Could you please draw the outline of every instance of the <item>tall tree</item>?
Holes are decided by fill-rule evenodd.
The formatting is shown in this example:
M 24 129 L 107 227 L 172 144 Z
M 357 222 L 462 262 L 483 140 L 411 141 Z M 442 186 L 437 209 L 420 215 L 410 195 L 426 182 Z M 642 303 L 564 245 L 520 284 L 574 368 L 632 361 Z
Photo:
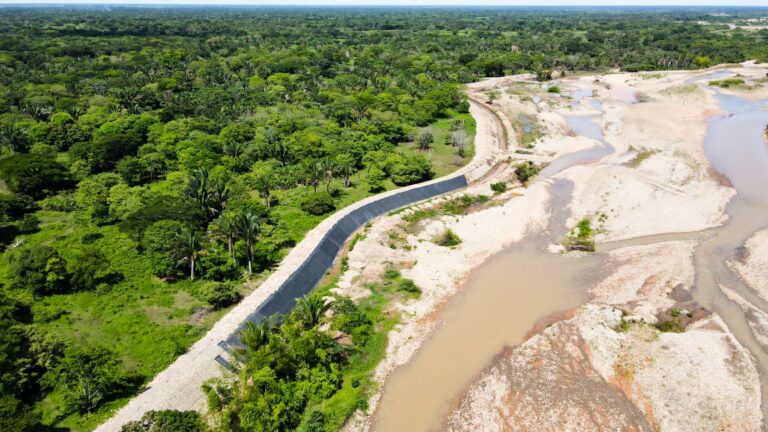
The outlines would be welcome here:
M 239 238 L 243 240 L 246 244 L 247 254 L 248 274 L 252 275 L 252 265 L 254 257 L 254 244 L 260 231 L 259 220 L 258 216 L 249 212 L 247 212 L 240 215 L 235 221 L 236 230 Z
M 176 252 L 179 258 L 176 262 L 181 263 L 188 263 L 190 280 L 194 281 L 195 277 L 195 267 L 197 260 L 202 253 L 201 248 L 202 243 L 200 233 L 191 228 L 185 226 L 181 232 L 178 244 L 178 249 Z
M 207 215 L 211 213 L 210 204 L 211 195 L 209 189 L 209 174 L 206 168 L 199 168 L 193 172 L 189 179 L 187 194 L 194 199 Z
M 322 161 L 318 160 L 313 160 L 308 163 L 306 174 L 307 176 L 307 181 L 313 188 L 316 193 L 320 183 L 324 177 L 325 173 L 325 168 Z
M 255 178 L 254 185 L 260 196 L 264 201 L 265 206 L 270 209 L 271 203 L 271 191 L 274 185 L 274 175 L 270 173 L 265 173 Z
M 354 157 L 351 155 L 346 153 L 342 153 L 336 157 L 335 162 L 338 172 L 342 175 L 345 189 L 350 186 L 350 179 L 352 175 L 355 171 L 356 166 Z
M 211 231 L 214 237 L 226 239 L 229 255 L 234 258 L 234 250 L 233 246 L 238 234 L 234 219 L 230 214 L 225 212 L 217 218 L 215 222 L 212 224 Z

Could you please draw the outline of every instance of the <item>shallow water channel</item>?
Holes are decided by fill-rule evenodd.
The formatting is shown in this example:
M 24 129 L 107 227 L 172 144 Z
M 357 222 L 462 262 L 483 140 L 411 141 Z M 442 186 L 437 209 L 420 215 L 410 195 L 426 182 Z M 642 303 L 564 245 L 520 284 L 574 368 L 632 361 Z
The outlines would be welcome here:
M 374 430 L 388 432 L 440 430 L 443 422 L 462 392 L 503 347 L 520 344 L 539 320 L 555 313 L 574 309 L 585 301 L 583 288 L 598 277 L 592 269 L 602 258 L 597 255 L 575 258 L 546 252 L 547 243 L 560 241 L 564 237 L 572 186 L 568 181 L 558 180 L 551 185 L 551 215 L 548 230 L 529 237 L 491 258 L 478 268 L 459 292 L 442 307 L 437 318 L 437 328 L 408 364 L 395 371 L 388 381 L 381 401 L 374 417 Z M 550 165 L 557 168 L 542 171 L 536 181 L 542 181 L 571 166 L 596 160 L 612 152 L 613 148 L 604 141 L 600 127 L 594 122 L 598 118 L 573 116 L 566 120 L 574 131 L 599 141 L 601 146 L 563 156 Z
M 768 122 L 768 112 L 764 108 L 768 101 L 754 101 L 718 93 L 717 98 L 725 115 L 711 119 L 704 145 L 705 152 L 713 167 L 729 179 L 738 194 L 727 205 L 728 222 L 705 239 L 697 248 L 694 255 L 696 271 L 696 285 L 693 293 L 696 300 L 705 307 L 718 313 L 738 339 L 756 358 L 761 375 L 764 420 L 768 409 L 768 356 L 758 343 L 748 325 L 742 309 L 723 294 L 718 285 L 722 284 L 734 290 L 760 310 L 768 313 L 768 302 L 759 297 L 748 287 L 727 267 L 726 262 L 735 258 L 739 247 L 754 233 L 768 227 L 768 146 L 763 132 Z
M 553 313 L 572 309 L 584 302 L 583 287 L 595 278 L 589 270 L 601 258 L 596 255 L 577 258 L 548 253 L 545 248 L 548 241 L 562 238 L 565 214 L 558 210 L 564 207 L 562 201 L 570 198 L 571 184 L 560 180 L 552 186 L 555 193 L 552 204 L 554 215 L 547 234 L 528 238 L 486 261 L 470 278 L 464 287 L 442 308 L 438 318 L 438 327 L 409 364 L 396 371 L 387 383 L 383 398 L 376 413 L 374 431 L 423 431 L 438 430 L 463 389 L 482 371 L 502 348 L 519 344 L 539 320 Z

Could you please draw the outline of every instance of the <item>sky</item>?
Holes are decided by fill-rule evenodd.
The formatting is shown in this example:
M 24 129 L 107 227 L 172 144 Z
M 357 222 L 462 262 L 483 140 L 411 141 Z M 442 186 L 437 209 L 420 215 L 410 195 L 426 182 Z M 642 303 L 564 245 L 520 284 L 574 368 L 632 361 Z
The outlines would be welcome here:
M 0 4 L 32 4 L 49 3 L 72 4 L 166 4 L 249 5 L 352 5 L 358 6 L 369 5 L 471 5 L 519 6 L 523 5 L 546 6 L 576 6 L 581 5 L 598 6 L 635 6 L 639 5 L 652 6 L 659 5 L 700 6 L 768 6 L 768 0 L 618 0 L 474 0 L 346 0 L 57 0 L 0 0 Z

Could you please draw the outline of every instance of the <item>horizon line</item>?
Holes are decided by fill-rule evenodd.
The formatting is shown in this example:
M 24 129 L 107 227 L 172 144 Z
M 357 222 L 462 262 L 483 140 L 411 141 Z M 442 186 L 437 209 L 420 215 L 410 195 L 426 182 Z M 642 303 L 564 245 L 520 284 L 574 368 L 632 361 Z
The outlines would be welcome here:
M 55 2 L 47 1 L 30 1 L 24 2 L 0 0 L 0 6 L 127 6 L 140 7 L 153 6 L 157 7 L 178 6 L 205 6 L 210 7 L 233 6 L 311 7 L 344 7 L 355 8 L 378 7 L 416 8 L 433 7 L 478 7 L 517 8 L 521 7 L 534 8 L 582 7 L 595 8 L 644 8 L 649 9 L 663 7 L 686 8 L 768 8 L 768 2 L 762 3 L 742 3 L 734 4 L 729 2 L 711 4 L 705 3 L 663 3 L 629 2 L 625 4 L 590 3 L 516 3 L 512 4 L 496 3 L 457 2 L 435 3 L 377 3 L 357 4 L 350 2 L 296 3 L 289 3 L 277 1 L 253 2 L 240 2 L 236 1 L 228 2 L 192 1 L 156 3 L 148 1 L 141 1 L 133 3 L 125 2 L 78 1 L 74 2 L 64 1 Z
M 408 8 L 431 7 L 507 7 L 512 8 L 519 7 L 548 8 L 567 7 L 634 8 L 654 8 L 663 7 L 686 8 L 768 8 L 768 0 L 745 0 L 736 4 L 721 0 L 716 3 L 690 3 L 678 0 L 652 2 L 639 0 L 629 1 L 624 4 L 616 4 L 607 0 L 585 0 L 573 2 L 561 0 L 545 0 L 533 3 L 526 0 L 521 2 L 511 1 L 487 0 L 483 2 L 471 2 L 471 0 L 443 1 L 420 0 L 407 2 L 402 0 L 381 0 L 360 4 L 352 0 L 323 1 L 315 2 L 305 0 L 291 1 L 267 0 L 263 1 L 255 0 L 231 0 L 227 1 L 197 0 L 165 0 L 161 2 L 156 2 L 151 0 L 125 1 L 80 0 L 70 1 L 66 0 L 60 1 L 34 0 L 25 1 L 11 0 L 0 0 L 0 7 L 5 6 L 104 6 L 153 7 L 196 6 L 218 7 L 228 6 L 313 7 L 351 7 L 355 8 L 378 7 L 393 7 Z

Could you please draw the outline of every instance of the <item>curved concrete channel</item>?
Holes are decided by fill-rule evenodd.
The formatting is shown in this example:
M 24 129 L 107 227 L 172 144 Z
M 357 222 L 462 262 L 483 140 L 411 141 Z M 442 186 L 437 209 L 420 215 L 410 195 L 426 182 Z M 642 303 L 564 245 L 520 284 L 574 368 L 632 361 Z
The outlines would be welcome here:
M 211 330 L 150 382 L 146 388 L 115 413 L 110 419 L 98 427 L 97 431 L 118 431 L 126 422 L 138 419 L 147 411 L 167 409 L 204 411 L 205 397 L 200 386 L 209 379 L 221 376 L 223 367 L 228 367 L 229 348 L 237 342 L 237 332 L 248 322 L 257 322 L 275 313 L 286 313 L 293 308 L 296 299 L 313 290 L 331 266 L 349 236 L 366 223 L 393 210 L 464 188 L 469 183 L 482 178 L 502 160 L 501 150 L 506 149 L 507 131 L 491 110 L 470 98 L 470 111 L 476 122 L 475 153 L 471 162 L 457 171 L 438 179 L 382 193 L 359 201 L 334 213 L 309 232 L 291 251 L 272 275 L 215 324 Z

